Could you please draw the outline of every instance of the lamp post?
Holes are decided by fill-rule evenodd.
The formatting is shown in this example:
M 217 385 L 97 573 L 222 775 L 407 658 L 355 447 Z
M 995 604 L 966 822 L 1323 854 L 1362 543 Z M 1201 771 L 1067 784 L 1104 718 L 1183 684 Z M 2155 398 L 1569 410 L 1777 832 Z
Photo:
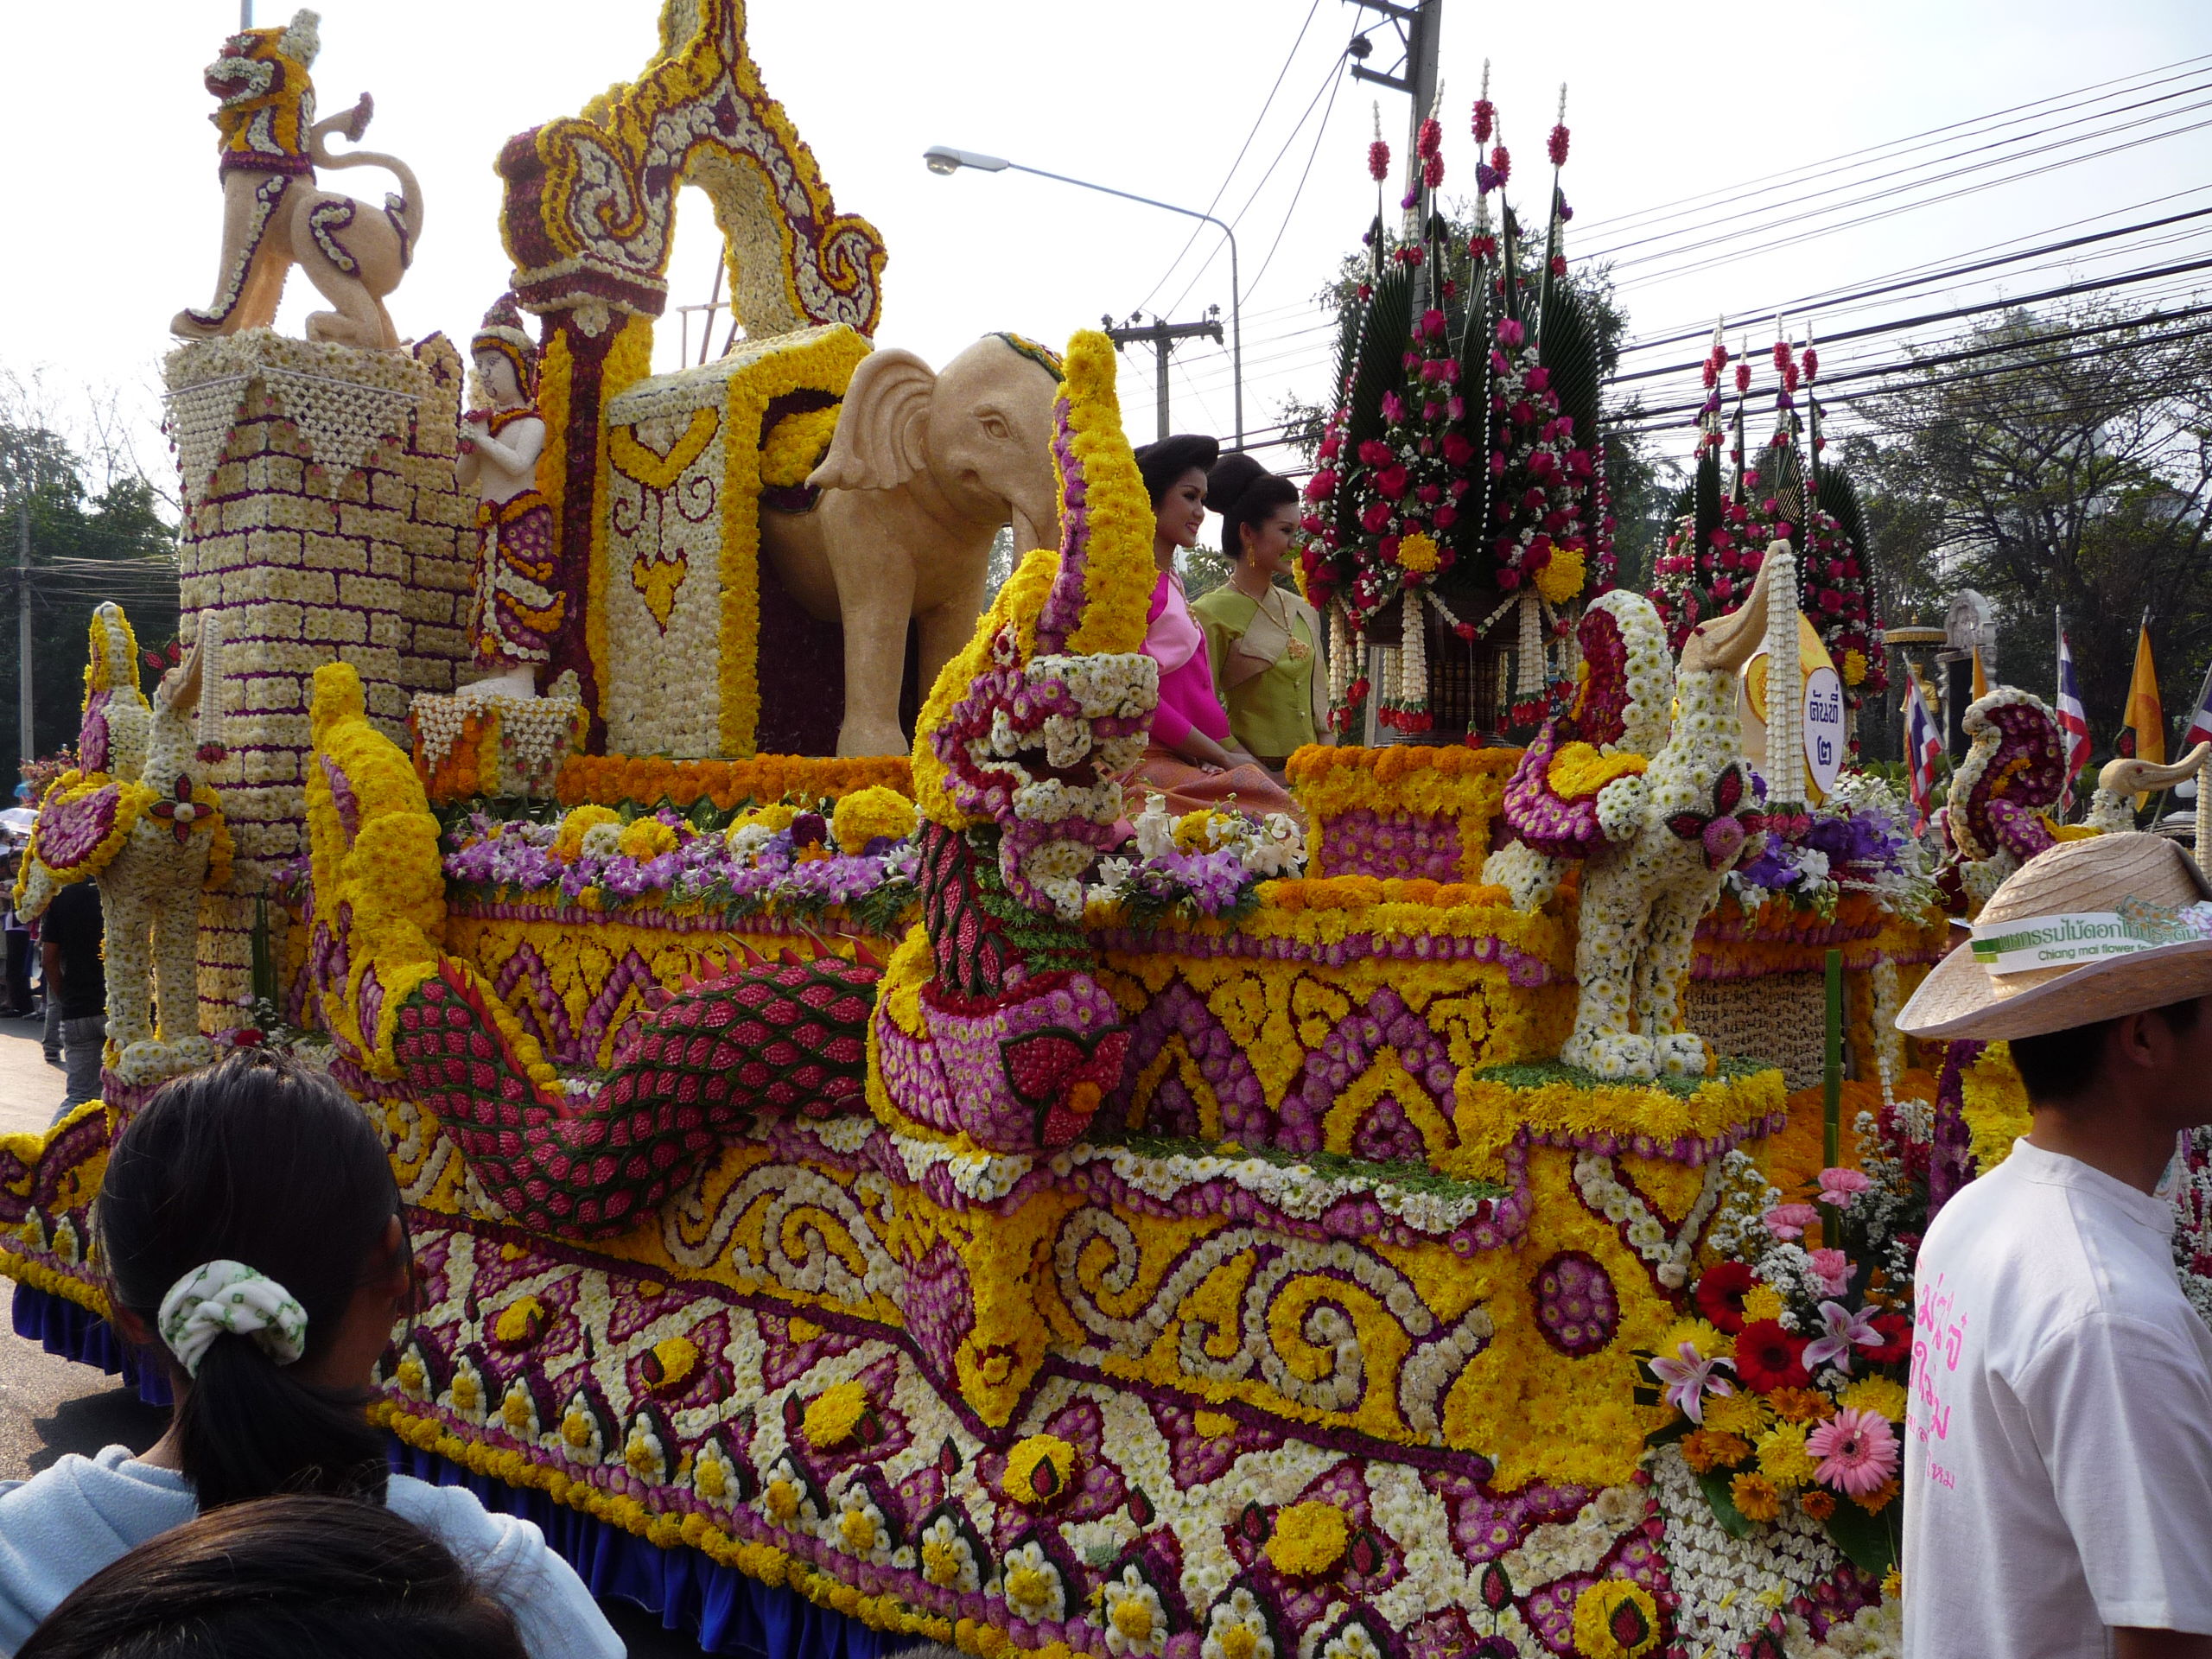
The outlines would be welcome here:
M 1017 163 L 999 157 L 939 145 L 925 151 L 925 162 L 932 173 L 946 176 L 964 168 L 987 172 L 1018 171 L 1146 205 L 1207 222 L 1222 230 L 1227 240 L 1231 261 L 1231 344 L 1236 448 L 1243 448 L 1241 336 L 1241 285 L 1236 241 L 1230 226 L 1212 215 L 1120 190 Z

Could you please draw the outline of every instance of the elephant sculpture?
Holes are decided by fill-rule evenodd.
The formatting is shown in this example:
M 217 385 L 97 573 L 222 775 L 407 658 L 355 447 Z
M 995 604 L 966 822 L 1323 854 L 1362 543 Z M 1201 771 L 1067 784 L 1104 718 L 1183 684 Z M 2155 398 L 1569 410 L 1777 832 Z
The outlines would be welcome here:
M 170 323 L 173 334 L 208 339 L 272 323 L 289 267 L 297 263 L 334 308 L 308 316 L 307 338 L 369 349 L 397 350 L 401 343 L 384 303 L 408 269 L 423 227 L 420 188 L 410 168 L 393 156 L 364 150 L 333 156 L 325 141 L 336 131 L 358 143 L 374 111 L 366 93 L 346 112 L 316 123 L 310 67 L 319 48 L 317 14 L 302 10 L 286 28 L 248 29 L 231 36 L 206 73 L 206 86 L 220 101 L 217 114 L 225 210 L 216 298 L 208 308 L 183 309 Z M 394 174 L 402 187 L 378 209 L 315 187 L 315 169 L 378 166 Z
M 199 1028 L 197 953 L 200 895 L 227 880 L 232 843 L 219 798 L 204 775 L 223 758 L 219 746 L 198 741 L 194 718 L 219 643 L 213 618 L 203 619 L 200 645 L 165 673 L 150 703 L 138 693 L 135 643 L 120 607 L 107 602 L 95 614 L 79 746 L 80 760 L 117 768 L 67 772 L 48 789 L 18 877 L 17 903 L 27 918 L 35 918 L 62 885 L 96 878 L 104 911 L 108 1064 L 126 1084 L 146 1084 L 207 1064 L 215 1050 Z
M 938 372 L 910 351 L 875 350 L 855 366 L 829 450 L 806 481 L 822 493 L 810 512 L 761 512 L 763 553 L 797 601 L 814 617 L 842 623 L 847 693 L 836 751 L 841 757 L 902 753 L 910 747 L 898 719 L 909 618 L 919 620 L 919 683 L 931 686 L 941 667 L 967 644 L 983 606 L 989 554 L 1000 527 L 1012 522 L 1016 552 L 1056 542 L 1052 418 L 1061 367 L 1053 353 L 1011 334 L 993 334 L 969 346 Z
M 1487 860 L 1484 880 L 1506 886 L 1522 907 L 1534 907 L 1554 893 L 1567 858 L 1584 859 L 1576 962 L 1579 993 L 1576 1022 L 1560 1058 L 1609 1079 L 1703 1073 L 1709 1068 L 1703 1039 L 1684 1027 L 1681 1001 L 1697 925 L 1717 897 L 1723 875 L 1758 842 L 1758 809 L 1744 753 L 1737 677 L 1766 634 L 1770 592 L 1795 593 L 1794 559 L 1787 542 L 1770 545 L 1750 597 L 1738 611 L 1700 624 L 1685 642 L 1678 670 L 1669 657 L 1664 628 L 1653 605 L 1640 594 L 1617 589 L 1593 602 L 1580 626 L 1586 671 L 1571 711 L 1545 726 L 1507 785 L 1503 814 L 1516 839 Z

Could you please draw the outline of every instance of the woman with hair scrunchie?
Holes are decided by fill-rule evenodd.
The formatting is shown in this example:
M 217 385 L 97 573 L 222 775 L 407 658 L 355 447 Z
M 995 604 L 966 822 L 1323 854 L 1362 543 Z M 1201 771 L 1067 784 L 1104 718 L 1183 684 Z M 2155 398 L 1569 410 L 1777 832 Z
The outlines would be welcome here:
M 434 1537 L 389 1509 L 353 1499 L 299 1494 L 232 1503 L 159 1535 L 93 1573 L 67 1596 L 20 1649 L 21 1659 L 525 1659 L 513 1615 Z
M 13 1653 L 76 1586 L 132 1549 L 204 1514 L 282 1493 L 317 1493 L 380 1503 L 433 1536 L 511 1613 L 531 1659 L 616 1659 L 625 1649 L 580 1580 L 527 1520 L 488 1513 L 473 1492 L 389 1473 L 384 1434 L 365 1416 L 374 1366 L 413 1300 L 412 1259 L 386 1150 L 365 1113 L 326 1075 L 252 1049 L 163 1086 L 124 1128 L 110 1154 L 95 1214 L 114 1325 L 127 1342 L 164 1354 L 175 1400 L 168 1432 L 142 1458 L 117 1445 L 90 1459 L 70 1454 L 29 1481 L 0 1485 L 0 1652 Z
M 1294 593 L 1275 583 L 1286 566 L 1297 523 L 1298 487 L 1287 479 L 1271 474 L 1246 453 L 1222 457 L 1210 473 L 1205 503 L 1223 518 L 1223 554 L 1233 567 L 1226 583 L 1193 601 L 1191 611 L 1204 630 L 1214 683 L 1222 693 L 1235 739 L 1271 771 L 1280 773 L 1291 753 L 1300 747 L 1336 741 L 1327 725 L 1327 681 L 1321 672 L 1323 630 L 1317 611 Z
M 1129 811 L 1140 810 L 1147 794 L 1164 795 L 1169 813 L 1178 816 L 1198 810 L 1229 810 L 1259 817 L 1278 811 L 1302 817 L 1288 794 L 1231 735 L 1229 720 L 1215 690 L 1203 632 L 1193 618 L 1174 563 L 1179 550 L 1192 546 L 1204 523 L 1209 474 L 1219 457 L 1219 443 L 1211 437 L 1181 434 L 1139 448 L 1135 455 L 1155 512 L 1155 562 L 1160 573 L 1151 601 L 1143 652 L 1160 664 L 1159 696 L 1146 756 L 1123 782 Z

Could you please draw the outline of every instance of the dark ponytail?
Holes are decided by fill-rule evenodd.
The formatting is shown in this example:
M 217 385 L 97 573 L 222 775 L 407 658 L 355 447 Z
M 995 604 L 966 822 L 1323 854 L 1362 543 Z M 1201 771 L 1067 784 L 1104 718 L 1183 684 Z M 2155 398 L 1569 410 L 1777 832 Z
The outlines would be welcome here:
M 1243 528 L 1260 525 L 1283 505 L 1295 504 L 1300 498 L 1297 486 L 1286 478 L 1272 474 L 1248 454 L 1239 451 L 1223 457 L 1210 471 L 1206 505 L 1223 517 L 1222 554 L 1231 562 L 1241 560 L 1245 551 L 1242 538 Z
M 289 1496 L 236 1504 L 161 1535 L 92 1574 L 57 1606 L 18 1651 L 26 1659 L 524 1659 L 526 1651 L 511 1612 L 474 1580 L 446 1547 L 420 1528 L 381 1506 L 326 1497 Z
M 356 1292 L 380 1265 L 379 1247 L 400 1203 L 384 1147 L 364 1110 L 325 1075 L 258 1050 L 165 1085 L 125 1128 L 108 1162 L 98 1205 L 98 1229 L 116 1303 L 157 1333 L 160 1304 L 177 1281 L 213 1260 L 239 1261 L 283 1286 L 307 1313 L 305 1353 L 291 1366 L 279 1366 L 250 1335 L 218 1334 L 189 1380 L 171 1359 L 172 1377 L 181 1391 L 175 1418 L 182 1466 L 204 1510 L 284 1491 L 314 1491 L 382 1498 L 386 1471 L 382 1437 L 365 1418 L 366 1395 L 316 1387 L 300 1375 L 328 1351 Z

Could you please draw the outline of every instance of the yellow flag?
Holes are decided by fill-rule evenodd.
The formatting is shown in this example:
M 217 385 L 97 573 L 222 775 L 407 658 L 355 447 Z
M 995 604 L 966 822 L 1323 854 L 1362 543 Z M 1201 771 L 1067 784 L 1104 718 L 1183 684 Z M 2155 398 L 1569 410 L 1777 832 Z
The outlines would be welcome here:
M 1975 645 L 1972 651 L 1972 694 L 1974 700 L 1979 701 L 1988 695 L 1989 690 L 1984 662 L 1979 646 Z
M 2153 765 L 2164 765 L 2166 760 L 2164 721 L 2147 626 L 2141 629 L 2125 713 L 2125 724 L 2133 731 L 2135 757 Z M 2148 798 L 2147 791 L 2137 797 L 2136 806 L 2139 811 Z

